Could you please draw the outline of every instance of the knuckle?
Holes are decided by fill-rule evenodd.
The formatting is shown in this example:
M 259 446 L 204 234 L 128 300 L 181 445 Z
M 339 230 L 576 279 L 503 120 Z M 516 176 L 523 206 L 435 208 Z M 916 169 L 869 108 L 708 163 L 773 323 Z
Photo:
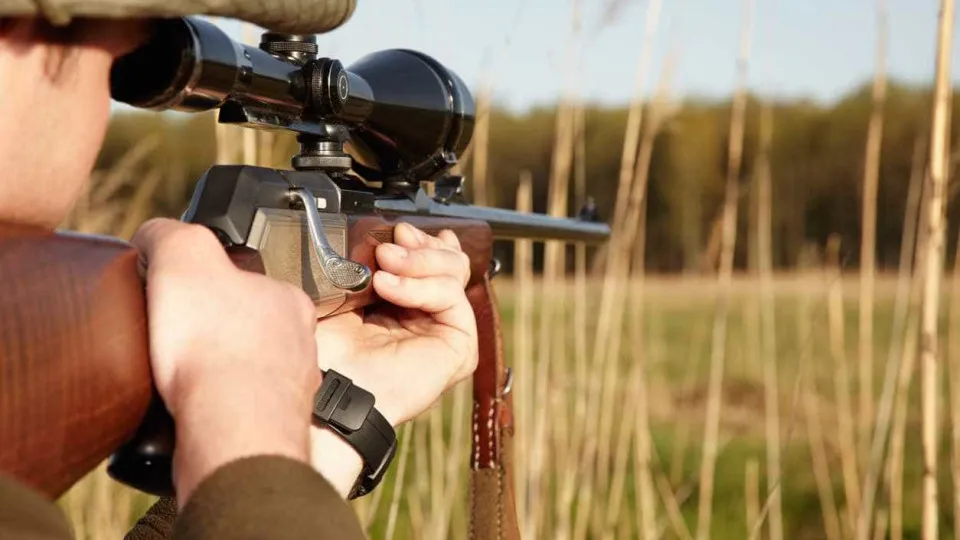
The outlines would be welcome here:
M 458 252 L 460 263 L 462 266 L 464 274 L 464 282 L 468 281 L 470 277 L 471 273 L 471 261 L 468 255 L 461 251 Z
M 458 235 L 451 229 L 443 229 L 440 233 L 440 237 L 447 243 L 450 248 L 459 251 L 462 249 Z
M 170 233 L 170 239 L 173 243 L 180 244 L 191 247 L 195 249 L 221 249 L 220 244 L 213 232 L 208 228 L 202 225 L 194 224 L 181 223 Z
M 172 220 L 165 218 L 151 218 L 141 224 L 138 230 L 139 233 L 143 233 L 154 232 L 154 230 L 171 224 Z
M 163 234 L 163 229 L 170 225 L 171 220 L 164 218 L 152 218 L 141 224 L 130 240 L 132 244 L 151 249 L 153 246 L 151 241 Z
M 454 297 L 457 301 L 461 301 L 461 297 L 465 298 L 462 280 L 457 277 L 449 275 L 441 276 L 440 287 L 444 295 L 455 295 Z
M 421 271 L 425 271 L 430 269 L 434 263 L 433 257 L 430 256 L 429 252 L 423 249 L 414 249 L 409 251 L 408 257 L 413 266 Z
M 192 255 L 208 256 L 217 251 L 222 252 L 222 248 L 211 230 L 201 225 L 189 224 L 167 220 L 167 222 L 154 226 L 156 230 L 152 232 L 155 238 L 155 250 L 160 251 L 169 251 Z

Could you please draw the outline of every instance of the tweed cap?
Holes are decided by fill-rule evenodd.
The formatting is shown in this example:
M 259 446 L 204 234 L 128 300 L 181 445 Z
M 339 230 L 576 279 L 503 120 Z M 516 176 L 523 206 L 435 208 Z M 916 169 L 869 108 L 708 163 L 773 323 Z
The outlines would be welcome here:
M 326 32 L 342 25 L 354 11 L 356 0 L 0 0 L 0 17 L 23 16 L 41 16 L 58 25 L 66 24 L 75 17 L 139 18 L 174 17 L 193 15 L 213 15 L 243 20 L 277 32 L 305 34 Z

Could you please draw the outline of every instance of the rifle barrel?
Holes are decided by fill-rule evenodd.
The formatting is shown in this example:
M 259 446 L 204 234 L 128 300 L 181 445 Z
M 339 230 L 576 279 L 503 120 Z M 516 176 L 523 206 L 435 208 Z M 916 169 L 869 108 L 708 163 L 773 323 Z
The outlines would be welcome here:
M 484 207 L 453 203 L 441 203 L 427 197 L 417 197 L 416 201 L 406 198 L 376 200 L 375 207 L 379 212 L 386 214 L 403 214 L 478 220 L 486 221 L 490 226 L 496 239 L 512 239 L 557 240 L 598 244 L 604 242 L 611 235 L 608 224 L 577 219 L 553 217 L 541 214 L 525 213 L 500 208 Z

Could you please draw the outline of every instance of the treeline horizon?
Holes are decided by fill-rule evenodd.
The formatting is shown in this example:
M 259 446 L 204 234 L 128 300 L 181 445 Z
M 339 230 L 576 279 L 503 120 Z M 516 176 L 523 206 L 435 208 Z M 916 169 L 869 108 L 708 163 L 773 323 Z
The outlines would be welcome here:
M 868 82 L 830 103 L 800 98 L 772 100 L 773 135 L 770 159 L 772 176 L 773 262 L 776 270 L 788 270 L 817 263 L 831 235 L 840 239 L 842 267 L 854 270 L 859 262 L 861 193 L 868 120 L 872 104 Z M 646 268 L 652 272 L 701 272 L 711 267 L 722 200 L 727 157 L 730 99 L 697 97 L 671 103 L 656 135 L 650 167 L 646 232 Z M 150 215 L 181 215 L 195 182 L 214 161 L 217 146 L 212 114 L 171 116 L 139 111 L 115 113 L 97 167 L 100 177 L 127 157 L 124 167 L 131 167 L 130 150 L 139 144 L 141 157 L 132 167 L 137 175 L 160 170 L 166 179 L 151 199 Z M 891 81 L 887 90 L 877 205 L 877 266 L 882 271 L 897 267 L 909 182 L 912 170 L 926 171 L 931 103 L 931 87 Z M 533 181 L 534 211 L 545 212 L 555 134 L 556 107 L 538 106 L 521 113 L 493 106 L 490 117 L 487 173 L 490 204 L 512 209 L 520 176 L 528 171 Z M 584 105 L 583 154 L 582 170 L 586 181 L 586 194 L 594 199 L 601 220 L 612 219 L 627 113 L 627 107 L 588 105 Z M 750 95 L 747 107 L 735 264 L 739 270 L 749 266 L 755 209 L 753 174 L 759 147 L 758 136 L 762 96 Z M 952 264 L 957 241 L 960 212 L 952 203 L 958 191 L 953 178 L 960 155 L 953 135 L 947 203 L 947 261 Z M 274 149 L 276 167 L 287 168 L 296 144 L 292 137 L 283 137 Z M 569 213 L 575 216 L 583 201 L 577 200 L 572 177 Z M 472 151 L 460 168 L 467 177 L 469 199 Z M 510 269 L 511 250 L 505 245 L 498 253 Z

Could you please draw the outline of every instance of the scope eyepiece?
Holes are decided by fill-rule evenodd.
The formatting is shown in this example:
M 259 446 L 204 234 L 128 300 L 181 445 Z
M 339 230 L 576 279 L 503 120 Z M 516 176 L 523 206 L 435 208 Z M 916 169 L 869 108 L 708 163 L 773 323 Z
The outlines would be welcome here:
M 111 71 L 111 92 L 115 99 L 137 107 L 158 110 L 172 109 L 193 112 L 221 108 L 220 122 L 238 123 L 247 127 L 288 130 L 322 139 L 331 133 L 330 124 L 347 127 L 355 171 L 368 180 L 411 183 L 434 179 L 450 168 L 471 141 L 474 118 L 474 105 L 468 89 L 460 78 L 431 57 L 419 52 L 399 49 L 376 52 L 347 67 L 335 59 L 319 58 L 315 37 L 265 33 L 258 48 L 238 43 L 213 24 L 193 17 L 158 21 L 150 41 L 116 61 Z

